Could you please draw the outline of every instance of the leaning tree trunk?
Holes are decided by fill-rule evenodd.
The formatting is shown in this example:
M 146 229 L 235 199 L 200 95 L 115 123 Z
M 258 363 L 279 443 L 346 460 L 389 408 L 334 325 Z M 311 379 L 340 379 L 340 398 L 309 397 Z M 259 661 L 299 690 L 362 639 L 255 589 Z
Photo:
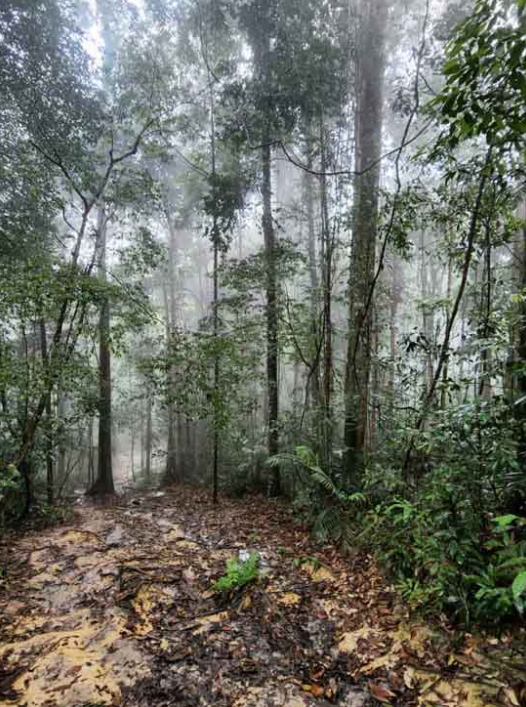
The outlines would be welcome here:
M 97 478 L 88 491 L 88 495 L 105 495 L 114 493 L 114 485 L 112 463 L 112 394 L 111 371 L 110 330 L 110 303 L 107 293 L 103 293 L 99 319 L 99 419 L 98 442 L 98 459 Z M 100 249 L 99 270 L 99 277 L 103 285 L 107 282 L 106 265 L 107 221 L 103 207 L 99 210 L 98 225 L 98 244 Z
M 344 436 L 346 448 L 346 469 L 349 480 L 358 482 L 363 465 L 369 404 L 369 388 L 371 364 L 372 304 L 369 294 L 373 285 L 376 250 L 380 168 L 378 162 L 380 156 L 383 113 L 382 109 L 384 73 L 385 28 L 387 9 L 386 0 L 363 0 L 359 32 L 359 41 L 357 65 L 357 104 L 355 126 L 355 169 L 362 174 L 356 178 L 354 198 L 353 239 L 350 273 L 349 329 L 345 387 L 345 423 Z

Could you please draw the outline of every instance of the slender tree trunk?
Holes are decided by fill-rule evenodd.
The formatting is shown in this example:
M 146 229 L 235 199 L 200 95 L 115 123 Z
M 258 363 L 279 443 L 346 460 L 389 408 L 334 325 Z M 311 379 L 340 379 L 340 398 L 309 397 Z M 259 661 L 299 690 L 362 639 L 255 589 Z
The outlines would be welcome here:
M 187 416 L 185 419 L 184 431 L 185 429 L 185 460 L 186 458 L 185 466 L 190 479 L 194 476 L 193 461 L 193 455 L 192 432 L 192 422 Z
M 114 494 L 114 486 L 112 462 L 112 393 L 111 370 L 110 331 L 110 306 L 109 297 L 105 294 L 101 305 L 99 321 L 99 418 L 97 479 L 88 492 L 91 495 L 97 495 Z M 100 208 L 98 218 L 98 244 L 100 248 L 99 277 L 104 284 L 107 280 L 106 267 L 107 221 L 104 209 Z
M 442 375 L 442 388 L 440 396 L 440 406 L 443 411 L 446 408 L 449 395 L 448 394 L 449 370 L 449 351 L 444 360 Z M 446 315 L 446 327 L 448 329 L 451 315 L 451 308 L 450 304 L 452 296 L 453 276 L 453 264 L 451 255 L 448 260 L 447 284 L 446 297 L 448 303 Z
M 327 187 L 327 177 L 323 173 L 320 180 L 321 232 L 323 247 L 323 384 L 323 459 L 325 468 L 329 474 L 332 467 L 332 416 L 333 364 L 332 299 L 333 242 L 330 230 Z M 325 173 L 328 167 L 326 144 L 326 138 L 322 115 L 320 121 L 321 172 Z
M 151 461 L 153 441 L 153 431 L 152 408 L 152 399 L 150 390 L 148 389 L 146 399 L 146 421 L 145 444 L 145 477 L 149 480 L 151 476 Z
M 46 474 L 46 479 L 47 501 L 49 505 L 53 505 L 54 501 L 54 471 L 53 448 L 53 436 L 51 427 L 52 423 L 52 392 L 50 389 L 46 403 L 46 416 L 47 426 L 45 444 Z M 48 369 L 48 351 L 46 326 L 44 318 L 40 318 L 40 325 L 41 347 L 41 353 L 44 364 L 44 368 Z
M 188 470 L 187 469 L 185 451 L 184 434 L 183 419 L 181 413 L 177 413 L 176 416 L 177 445 L 178 455 L 177 454 L 179 474 L 183 482 L 186 479 Z
M 492 261 L 491 257 L 492 249 L 489 231 L 487 228 L 484 256 L 484 261 L 482 271 L 481 311 L 483 318 L 483 336 L 485 340 L 481 354 L 481 373 L 479 391 L 479 397 L 489 402 L 492 396 L 491 375 L 491 349 L 489 348 L 487 340 L 490 333 L 490 322 L 492 302 Z
M 213 490 L 213 503 L 218 504 L 218 493 L 219 477 L 218 468 L 219 462 L 220 378 L 219 322 L 219 260 L 220 234 L 217 215 L 218 201 L 216 181 L 217 174 L 216 161 L 215 116 L 215 106 L 214 83 L 209 71 L 210 99 L 211 156 L 212 192 L 214 205 L 212 231 L 213 263 L 213 337 L 215 346 L 214 351 L 214 363 L 213 386 L 214 394 L 213 407 L 214 411 L 213 418 L 213 441 L 212 464 Z
M 427 344 L 425 359 L 424 389 L 426 395 L 432 384 L 434 375 L 434 356 L 435 332 L 435 323 L 434 306 L 430 306 L 428 301 L 430 297 L 436 297 L 436 272 L 431 258 L 426 251 L 425 234 L 423 230 L 420 235 L 420 248 L 421 252 L 420 273 L 420 280 L 421 296 L 423 300 L 422 311 L 422 323 L 423 331 Z
M 378 402 L 380 387 L 380 371 L 379 366 L 372 364 L 370 376 L 370 408 L 368 416 L 368 424 L 365 437 L 364 448 L 367 454 L 375 449 L 376 443 L 379 414 Z M 374 361 L 378 360 L 379 348 L 379 329 L 375 307 L 373 311 L 373 321 L 374 323 L 371 334 L 371 352 Z
M 66 474 L 66 445 L 64 439 L 65 430 L 66 402 L 60 384 L 57 389 L 57 416 L 60 427 L 60 436 L 58 446 L 57 475 L 58 484 L 62 484 Z M 92 421 L 90 421 L 90 425 L 92 425 Z
M 93 424 L 94 422 L 93 417 L 90 417 L 89 424 L 89 446 L 88 469 L 88 490 L 94 482 L 95 478 L 95 469 L 94 440 L 94 433 Z M 64 470 L 63 474 L 60 478 L 62 484 L 66 472 L 65 463 L 65 455 L 64 457 Z
M 304 189 L 307 223 L 307 240 L 308 268 L 310 284 L 310 310 L 312 345 L 313 352 L 312 364 L 313 368 L 310 379 L 311 396 L 314 408 L 319 406 L 321 401 L 320 368 L 319 345 L 321 336 L 319 314 L 320 284 L 318 274 L 318 265 L 316 251 L 316 238 L 313 207 L 315 202 L 314 185 L 314 177 L 306 171 L 304 175 Z M 312 146 L 309 139 L 307 145 L 307 165 L 309 169 L 313 169 Z M 309 126 L 306 131 L 309 132 Z
M 135 425 L 133 420 L 130 426 L 131 437 L 130 454 L 131 469 L 132 481 L 135 482 Z
M 356 179 L 354 195 L 353 240 L 350 271 L 349 329 L 345 387 L 345 422 L 344 437 L 346 448 L 346 467 L 348 479 L 355 482 L 360 481 L 364 460 L 364 453 L 369 403 L 369 385 L 371 362 L 372 307 L 367 305 L 374 276 L 376 248 L 380 169 L 377 163 L 380 157 L 383 116 L 382 112 L 385 54 L 385 27 L 387 12 L 386 0 L 363 0 L 360 20 L 357 68 L 357 103 L 355 127 L 355 169 L 364 173 Z

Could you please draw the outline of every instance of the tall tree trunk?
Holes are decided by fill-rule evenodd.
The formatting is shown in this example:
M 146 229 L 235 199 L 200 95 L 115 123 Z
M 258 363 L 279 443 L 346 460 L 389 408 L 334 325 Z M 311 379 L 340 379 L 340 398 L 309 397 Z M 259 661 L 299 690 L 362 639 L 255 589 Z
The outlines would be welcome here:
M 260 135 L 261 143 L 260 153 L 261 157 L 262 179 L 261 188 L 263 205 L 262 224 L 266 262 L 266 303 L 267 345 L 266 358 L 267 380 L 267 397 L 268 452 L 271 457 L 279 452 L 279 429 L 278 425 L 279 409 L 278 309 L 278 288 L 276 268 L 276 236 L 274 228 L 272 202 L 272 180 L 271 157 L 272 127 L 274 108 L 274 88 L 272 84 L 271 66 L 272 54 L 272 37 L 275 20 L 275 0 L 254 0 L 242 11 L 249 34 L 254 56 L 255 71 L 259 84 L 260 111 L 262 126 Z M 281 477 L 279 465 L 272 468 L 272 474 L 269 491 L 275 496 L 281 492 Z
M 350 270 L 349 328 L 345 388 L 345 422 L 344 437 L 346 448 L 346 470 L 349 481 L 359 481 L 363 465 L 369 401 L 369 385 L 371 361 L 372 303 L 369 296 L 374 276 L 376 250 L 380 168 L 377 163 L 381 153 L 382 124 L 383 118 L 382 104 L 383 100 L 385 33 L 387 10 L 386 0 L 363 0 L 359 31 L 359 45 L 357 55 L 357 102 L 355 126 L 355 169 L 363 174 L 356 178 L 354 194 L 353 239 Z
M 321 229 L 323 260 L 323 394 L 323 423 L 322 427 L 323 439 L 323 458 L 325 469 L 330 472 L 332 465 L 332 414 L 333 366 L 332 300 L 333 240 L 330 230 L 327 185 L 327 180 L 324 174 L 328 167 L 326 143 L 326 137 L 322 113 L 320 121 L 321 170 L 320 185 Z
M 516 344 L 513 366 L 513 377 L 514 389 L 512 398 L 517 419 L 521 422 L 523 431 L 519 441 L 519 457 L 522 468 L 526 470 L 526 345 L 526 303 L 521 299 L 518 308 L 518 321 L 514 337 Z M 523 227 L 517 237 L 519 241 L 514 251 L 516 258 L 516 277 L 519 291 L 526 289 L 526 227 Z M 526 200 L 518 208 L 519 215 L 522 219 L 526 219 Z M 520 500 L 524 505 L 524 497 Z
M 312 345 L 313 354 L 312 359 L 312 369 L 310 373 L 310 388 L 313 407 L 319 406 L 321 401 L 320 387 L 320 364 L 319 347 L 321 334 L 320 330 L 319 313 L 320 284 L 318 274 L 318 267 L 316 250 L 316 237 L 313 206 L 315 202 L 314 185 L 314 177 L 305 170 L 304 175 L 304 193 L 307 221 L 307 241 L 308 267 L 310 286 L 310 310 Z M 312 147 L 310 138 L 307 142 L 307 165 L 309 169 L 313 169 Z M 310 128 L 306 127 L 308 133 Z
M 99 421 L 98 444 L 98 460 L 97 479 L 88 491 L 89 495 L 97 495 L 114 494 L 114 485 L 112 463 L 112 393 L 111 370 L 110 331 L 110 305 L 108 295 L 104 294 L 99 317 Z M 104 209 L 100 208 L 98 216 L 97 237 L 100 250 L 99 271 L 99 277 L 103 284 L 107 282 L 106 266 L 107 220 Z
M 278 427 L 279 409 L 278 352 L 278 315 L 276 261 L 276 241 L 273 221 L 272 206 L 271 158 L 270 137 L 270 132 L 267 126 L 263 134 L 262 161 L 263 180 L 262 184 L 263 202 L 263 214 L 262 223 L 264 236 L 266 259 L 266 307 L 267 329 L 267 384 L 268 406 L 268 450 L 269 456 L 275 456 L 279 451 L 279 431 Z M 279 495 L 281 488 L 280 467 L 274 467 L 271 490 L 272 495 Z
M 212 230 L 213 264 L 213 337 L 215 345 L 214 352 L 214 362 L 213 385 L 214 394 L 213 407 L 213 442 L 212 465 L 213 489 L 213 502 L 217 505 L 219 478 L 218 470 L 219 460 L 220 380 L 219 318 L 219 262 L 220 234 L 217 215 L 218 201 L 216 179 L 217 174 L 216 165 L 215 113 L 215 104 L 214 83 L 209 70 L 210 99 L 211 159 L 212 193 L 214 206 Z
M 276 238 L 273 219 L 272 200 L 271 135 L 271 115 L 263 115 L 263 123 L 261 152 L 263 209 L 262 222 L 266 260 L 266 286 L 267 360 L 268 438 L 268 456 L 275 456 L 279 451 L 279 434 L 278 421 L 279 413 L 278 310 L 276 264 Z M 265 33 L 264 40 L 256 43 L 256 61 L 263 84 L 265 93 L 270 93 L 270 39 L 268 26 L 261 29 Z M 273 495 L 279 494 L 281 489 L 281 479 L 280 470 L 278 466 L 272 468 L 272 481 L 270 490 Z

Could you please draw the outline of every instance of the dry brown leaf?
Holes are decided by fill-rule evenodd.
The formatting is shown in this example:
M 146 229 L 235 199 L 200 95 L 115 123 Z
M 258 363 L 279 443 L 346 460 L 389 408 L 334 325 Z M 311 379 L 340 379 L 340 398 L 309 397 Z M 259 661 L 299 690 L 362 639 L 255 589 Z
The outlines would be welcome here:
M 389 689 L 377 683 L 369 682 L 369 687 L 370 691 L 374 698 L 382 702 L 386 703 L 390 703 L 390 699 L 396 698 L 396 695 Z
M 323 697 L 325 694 L 325 689 L 322 687 L 317 685 L 303 684 L 302 687 L 303 691 L 308 692 L 317 698 Z

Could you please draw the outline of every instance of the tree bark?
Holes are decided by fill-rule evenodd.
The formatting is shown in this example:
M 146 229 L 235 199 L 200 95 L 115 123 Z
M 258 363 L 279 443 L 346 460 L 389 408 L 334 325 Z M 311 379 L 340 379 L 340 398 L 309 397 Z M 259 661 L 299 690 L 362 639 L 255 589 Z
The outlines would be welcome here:
M 332 299 L 333 241 L 330 231 L 327 186 L 327 180 L 324 174 L 328 167 L 326 144 L 326 138 L 322 113 L 320 120 L 321 169 L 320 186 L 321 235 L 322 241 L 323 265 L 323 418 L 322 422 L 323 458 L 325 469 L 330 472 L 332 465 L 332 416 L 333 364 Z
M 264 130 L 262 153 L 261 151 L 263 180 L 262 184 L 263 204 L 263 212 L 262 223 L 264 236 L 266 259 L 266 307 L 267 329 L 267 385 L 268 407 L 268 452 L 271 457 L 279 453 L 279 431 L 278 427 L 279 411 L 278 351 L 278 315 L 276 261 L 276 240 L 273 222 L 272 205 L 271 156 L 270 135 L 268 127 Z M 274 467 L 271 488 L 272 495 L 279 495 L 281 488 L 281 477 L 279 467 Z
M 110 330 L 110 304 L 108 295 L 105 293 L 101 304 L 99 320 L 99 418 L 98 441 L 98 460 L 97 477 L 94 483 L 88 491 L 88 495 L 106 495 L 115 493 L 112 463 L 112 392 L 111 369 Z M 103 284 L 107 282 L 106 267 L 107 219 L 103 208 L 99 209 L 97 232 L 100 251 L 99 268 L 99 277 Z
M 152 397 L 149 389 L 148 388 L 146 399 L 146 421 L 145 444 L 145 465 L 144 469 L 146 478 L 149 480 L 151 476 L 151 461 L 153 441 L 153 431 L 152 408 Z
M 355 169 L 359 171 L 366 170 L 356 181 L 354 195 L 353 237 L 350 272 L 349 328 L 345 388 L 345 420 L 344 437 L 346 449 L 346 470 L 349 481 L 359 482 L 364 459 L 369 403 L 369 386 L 371 362 L 372 306 L 368 306 L 368 297 L 374 275 L 377 235 L 377 225 L 380 169 L 377 163 L 380 157 L 383 116 L 382 110 L 385 56 L 385 28 L 387 13 L 387 3 L 383 0 L 364 0 L 360 23 L 357 68 L 357 104 L 355 124 Z
M 315 226 L 313 206 L 315 202 L 314 183 L 314 177 L 305 170 L 304 175 L 304 189 L 307 223 L 307 242 L 308 266 L 310 285 L 310 310 L 312 345 L 313 354 L 310 381 L 311 398 L 314 407 L 319 406 L 321 401 L 320 388 L 320 375 L 319 346 L 321 334 L 320 330 L 319 315 L 320 283 L 319 284 Z M 313 169 L 312 148 L 310 139 L 307 139 L 307 169 Z M 311 129 L 308 125 L 307 132 Z
M 522 431 L 519 441 L 519 457 L 522 469 L 526 469 L 526 372 L 526 315 L 526 304 L 522 298 L 518 306 L 517 324 L 515 328 L 515 348 L 513 366 L 513 389 L 512 400 L 514 404 L 516 419 L 522 423 Z M 516 256 L 515 271 L 519 291 L 524 291 L 526 287 L 526 229 L 524 226 L 518 235 L 518 242 L 513 254 Z M 518 213 L 521 218 L 526 218 L 526 201 L 519 206 Z M 524 497 L 521 497 L 521 504 L 517 503 L 517 507 L 525 504 Z

